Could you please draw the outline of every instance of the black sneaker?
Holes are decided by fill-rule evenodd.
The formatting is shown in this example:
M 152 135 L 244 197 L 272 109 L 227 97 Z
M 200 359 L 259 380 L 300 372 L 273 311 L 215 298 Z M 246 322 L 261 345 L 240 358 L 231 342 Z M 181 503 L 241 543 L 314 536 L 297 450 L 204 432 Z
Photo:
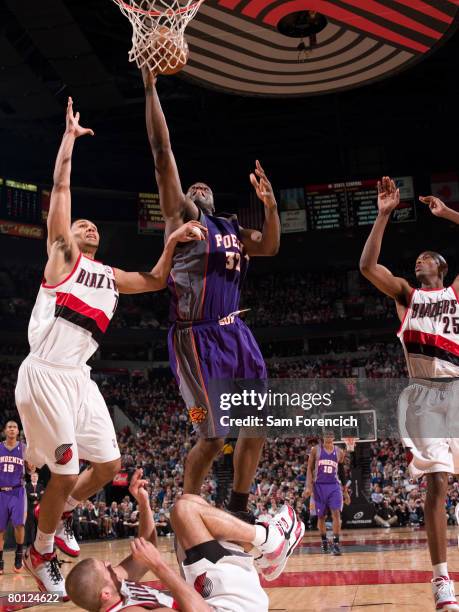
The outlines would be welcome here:
M 18 573 L 22 571 L 23 567 L 23 553 L 22 551 L 20 552 L 16 552 L 15 555 L 14 568 L 14 572 Z
M 329 544 L 327 540 L 322 540 L 321 545 L 321 552 L 324 553 L 328 553 L 330 552 L 329 548 Z
M 0 563 L 0 575 L 3 575 L 4 573 L 4 560 L 1 560 Z
M 331 551 L 333 556 L 338 556 L 342 555 L 342 554 L 339 543 L 335 542 L 336 543 L 333 543 L 332 549 Z
M 227 510 L 230 514 L 242 521 L 249 524 L 254 525 L 256 524 L 256 520 L 254 515 L 253 512 L 249 511 L 233 511 Z

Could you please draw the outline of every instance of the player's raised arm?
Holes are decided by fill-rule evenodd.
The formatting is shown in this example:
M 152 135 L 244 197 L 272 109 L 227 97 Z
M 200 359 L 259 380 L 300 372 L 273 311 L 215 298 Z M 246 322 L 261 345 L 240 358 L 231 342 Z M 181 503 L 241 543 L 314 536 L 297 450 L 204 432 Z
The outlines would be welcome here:
M 363 250 L 360 261 L 360 271 L 369 281 L 385 294 L 395 299 L 403 305 L 407 305 L 407 299 L 412 290 L 405 278 L 395 277 L 387 268 L 378 263 L 380 254 L 383 236 L 392 211 L 398 206 L 400 199 L 399 191 L 396 187 L 394 182 L 388 177 L 383 177 L 382 181 L 378 182 L 378 215 Z
M 73 147 L 77 138 L 88 134 L 95 135 L 91 129 L 80 127 L 80 113 L 73 115 L 73 100 L 69 97 L 67 105 L 66 123 L 64 135 L 58 152 L 54 169 L 53 187 L 47 223 L 48 227 L 48 240 L 47 244 L 48 254 L 51 258 L 52 250 L 56 248 L 65 254 L 66 265 L 72 265 L 78 256 L 79 252 L 74 242 L 70 230 L 71 218 L 70 176 L 72 168 L 72 159 Z
M 197 207 L 183 192 L 175 158 L 172 150 L 168 128 L 156 88 L 156 77 L 145 67 L 142 71 L 145 86 L 146 102 L 146 123 L 148 136 L 154 159 L 156 180 L 158 185 L 161 209 L 166 222 L 166 236 L 184 222 L 199 218 L 199 212 Z
M 256 230 L 241 228 L 242 241 L 249 256 L 273 256 L 278 253 L 280 244 L 280 221 L 277 209 L 277 205 L 272 186 L 258 160 L 256 160 L 256 164 L 255 173 L 250 174 L 250 180 L 254 188 L 259 199 L 263 202 L 265 209 L 265 217 L 262 232 Z
M 125 294 L 133 294 L 163 290 L 167 285 L 167 280 L 171 270 L 175 248 L 179 242 L 184 243 L 199 240 L 205 240 L 205 236 L 208 230 L 197 221 L 189 221 L 170 234 L 166 242 L 162 255 L 156 264 L 150 272 L 127 272 L 120 269 L 114 268 L 115 278 L 119 292 Z
M 153 518 L 153 514 L 150 506 L 149 495 L 146 487 L 149 481 L 142 479 L 143 472 L 142 469 L 136 469 L 131 479 L 129 487 L 129 492 L 137 502 L 139 511 L 139 521 L 138 536 L 143 538 L 156 546 L 157 542 L 157 538 L 156 529 Z M 117 567 L 117 574 L 125 580 L 136 581 L 140 580 L 148 570 L 148 565 L 140 561 L 135 559 L 130 555 L 122 561 Z

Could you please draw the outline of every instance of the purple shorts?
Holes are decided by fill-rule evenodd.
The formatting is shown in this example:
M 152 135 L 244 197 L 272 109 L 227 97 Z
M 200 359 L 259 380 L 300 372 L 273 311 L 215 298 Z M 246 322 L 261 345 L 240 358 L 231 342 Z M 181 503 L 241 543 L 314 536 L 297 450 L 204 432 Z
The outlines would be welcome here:
M 14 488 L 10 491 L 0 491 L 0 531 L 6 531 L 9 522 L 11 521 L 14 527 L 25 525 L 26 511 L 26 495 L 24 486 Z
M 343 498 L 341 485 L 338 483 L 323 484 L 315 483 L 313 487 L 313 493 L 316 509 L 317 516 L 321 518 L 326 516 L 328 509 L 332 511 L 337 510 L 342 511 L 343 505 Z
M 221 411 L 215 391 L 209 390 L 209 381 L 228 381 L 229 386 L 235 386 L 234 380 L 260 381 L 263 385 L 267 377 L 266 367 L 256 340 L 247 326 L 237 316 L 233 321 L 221 325 L 218 321 L 201 321 L 190 324 L 174 324 L 169 333 L 168 343 L 171 368 L 175 376 L 191 420 L 196 429 L 203 438 L 219 438 L 226 436 L 228 429 L 220 424 Z

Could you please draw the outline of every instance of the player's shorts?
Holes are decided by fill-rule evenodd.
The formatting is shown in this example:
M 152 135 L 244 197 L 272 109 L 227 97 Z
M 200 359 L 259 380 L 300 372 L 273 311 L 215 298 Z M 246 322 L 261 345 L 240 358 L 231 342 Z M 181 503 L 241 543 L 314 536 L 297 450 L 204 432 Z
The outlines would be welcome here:
M 15 527 L 21 526 L 25 525 L 27 510 L 26 493 L 23 485 L 15 487 L 5 487 L 5 489 L 0 488 L 0 531 L 6 531 L 9 521 Z
M 28 462 L 39 467 L 47 464 L 51 472 L 59 474 L 79 474 L 79 461 L 83 459 L 93 463 L 105 463 L 118 459 L 120 455 L 113 424 L 105 402 L 95 382 L 91 380 L 89 366 L 60 366 L 29 355 L 20 366 L 15 394 L 17 406 L 27 442 L 26 458 Z
M 269 598 L 261 586 L 259 578 L 254 566 L 253 557 L 245 553 L 242 548 L 232 543 L 221 542 L 222 546 L 228 550 L 228 555 L 221 558 L 215 563 L 203 558 L 189 565 L 182 564 L 186 582 L 199 592 L 214 612 L 268 612 Z
M 334 511 L 337 510 L 342 511 L 343 507 L 343 497 L 341 485 L 338 483 L 314 483 L 313 488 L 313 493 L 316 513 L 319 518 L 326 516 L 328 510 Z
M 212 391 L 209 384 L 212 381 L 228 381 L 229 386 L 240 392 L 241 388 L 237 386 L 237 381 L 249 381 L 253 385 L 265 388 L 267 373 L 265 364 L 257 343 L 248 327 L 237 317 L 231 316 L 219 321 L 201 321 L 190 323 L 176 322 L 170 330 L 168 340 L 171 369 L 174 373 L 191 420 L 198 433 L 205 438 L 225 438 L 229 429 L 221 424 L 220 419 L 225 413 L 221 409 L 214 386 Z
M 421 379 L 412 379 L 410 384 L 400 394 L 398 404 L 398 418 L 400 435 L 410 460 L 409 465 L 409 470 L 412 477 L 417 478 L 426 473 L 446 472 L 451 473 L 459 473 L 459 379 L 447 379 L 443 381 L 432 381 Z

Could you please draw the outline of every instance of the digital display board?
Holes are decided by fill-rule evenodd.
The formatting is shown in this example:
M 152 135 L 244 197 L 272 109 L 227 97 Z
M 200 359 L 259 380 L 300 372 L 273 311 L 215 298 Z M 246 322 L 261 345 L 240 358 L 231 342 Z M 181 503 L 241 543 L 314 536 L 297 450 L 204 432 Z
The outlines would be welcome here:
M 27 223 L 32 224 L 42 224 L 41 202 L 39 196 L 38 185 L 36 185 L 8 179 L 4 180 L 1 197 L 1 212 L 0 216 L 7 220 Z
M 369 225 L 373 224 L 378 213 L 377 202 L 377 179 L 364 180 L 314 185 L 305 186 L 306 200 L 307 225 L 311 230 L 330 229 L 342 229 Z M 398 223 L 416 220 L 416 207 L 413 181 L 412 177 L 397 177 L 393 179 L 400 192 L 400 204 L 392 214 L 391 222 Z
M 165 222 L 160 209 L 159 195 L 152 193 L 138 193 L 138 232 L 142 234 L 159 234 L 165 231 Z

